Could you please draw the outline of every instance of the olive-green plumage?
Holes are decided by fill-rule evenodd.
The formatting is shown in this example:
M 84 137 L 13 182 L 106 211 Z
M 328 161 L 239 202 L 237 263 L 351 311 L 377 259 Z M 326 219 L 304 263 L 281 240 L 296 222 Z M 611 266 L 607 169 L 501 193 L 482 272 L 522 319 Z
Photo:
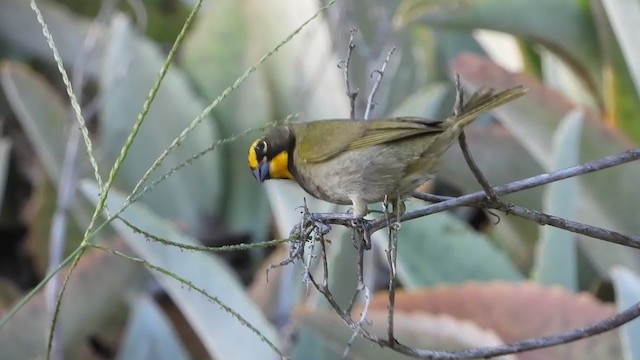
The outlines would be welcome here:
M 364 121 L 360 120 L 324 120 L 282 125 L 274 129 L 262 138 L 257 140 L 249 151 L 249 162 L 255 176 L 261 181 L 271 178 L 287 178 L 292 176 L 305 191 L 317 198 L 336 204 L 354 205 L 354 216 L 364 216 L 368 213 L 367 205 L 385 200 L 385 195 L 392 201 L 399 199 L 432 177 L 436 172 L 441 156 L 457 138 L 462 129 L 481 114 L 524 94 L 525 88 L 517 87 L 496 94 L 486 88 L 475 93 L 459 114 L 453 115 L 442 121 L 435 121 L 423 118 L 407 117 Z M 276 156 L 286 154 L 286 161 L 279 165 Z

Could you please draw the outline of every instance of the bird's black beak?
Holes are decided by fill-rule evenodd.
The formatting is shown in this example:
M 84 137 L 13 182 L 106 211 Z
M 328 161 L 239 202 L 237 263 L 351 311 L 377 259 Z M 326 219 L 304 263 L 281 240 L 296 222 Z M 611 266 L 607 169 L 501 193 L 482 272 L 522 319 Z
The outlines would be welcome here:
M 270 179 L 270 174 L 269 170 L 270 166 L 270 162 L 265 160 L 261 162 L 257 168 L 252 172 L 257 181 L 263 182 L 268 179 Z

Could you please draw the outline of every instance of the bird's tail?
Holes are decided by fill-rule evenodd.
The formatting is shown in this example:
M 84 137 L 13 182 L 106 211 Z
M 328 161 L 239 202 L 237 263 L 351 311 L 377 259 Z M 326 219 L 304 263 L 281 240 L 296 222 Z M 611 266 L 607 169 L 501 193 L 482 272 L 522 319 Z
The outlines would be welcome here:
M 522 86 L 518 86 L 496 93 L 492 89 L 484 87 L 475 92 L 467 102 L 462 107 L 460 112 L 449 117 L 445 121 L 444 127 L 453 133 L 457 133 L 483 113 L 487 112 L 501 105 L 516 99 L 528 92 L 526 88 Z

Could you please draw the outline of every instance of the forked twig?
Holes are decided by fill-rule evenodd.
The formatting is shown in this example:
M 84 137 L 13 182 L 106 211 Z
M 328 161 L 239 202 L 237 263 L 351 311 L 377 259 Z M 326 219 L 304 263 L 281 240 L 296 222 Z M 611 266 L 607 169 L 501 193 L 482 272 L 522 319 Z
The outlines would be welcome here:
M 371 73 L 371 77 L 378 75 L 373 85 L 370 93 L 368 97 L 365 111 L 364 115 L 364 119 L 368 121 L 371 112 L 375 106 L 375 96 L 377 92 L 385 72 L 387 66 L 392 56 L 396 49 L 395 45 L 388 53 L 381 67 L 375 70 Z
M 355 109 L 356 105 L 355 103 L 359 92 L 358 88 L 352 90 L 350 79 L 350 67 L 351 59 L 353 51 L 356 46 L 354 40 L 354 38 L 358 31 L 355 27 L 350 30 L 350 35 L 346 57 L 338 63 L 338 67 L 343 70 L 343 74 L 345 85 L 346 94 L 349 99 L 350 111 L 350 119 L 355 119 Z

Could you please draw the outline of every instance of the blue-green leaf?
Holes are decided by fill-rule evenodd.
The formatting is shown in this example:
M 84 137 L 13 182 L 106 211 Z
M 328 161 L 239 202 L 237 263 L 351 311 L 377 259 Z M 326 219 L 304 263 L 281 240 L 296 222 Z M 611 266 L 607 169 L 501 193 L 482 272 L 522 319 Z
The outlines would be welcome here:
M 577 247 L 575 234 L 561 229 L 548 226 L 542 228 L 541 237 L 538 243 L 533 274 L 533 278 L 538 282 L 545 285 L 560 285 L 569 290 L 578 291 Z M 576 109 L 567 115 L 557 128 L 554 138 L 554 158 L 551 170 L 557 170 L 576 165 L 579 160 L 580 142 L 585 113 L 579 109 Z M 548 185 L 545 193 L 543 208 L 544 212 L 570 220 L 576 219 L 577 189 L 578 185 L 576 177 L 565 180 Z
M 231 359 L 261 359 L 274 354 L 274 350 L 253 331 L 239 321 L 237 315 L 241 316 L 263 336 L 276 344 L 278 335 L 260 311 L 248 297 L 238 278 L 226 264 L 216 256 L 202 252 L 182 251 L 174 247 L 147 240 L 142 234 L 135 232 L 121 221 L 115 221 L 112 225 L 141 258 L 152 264 L 177 275 L 232 309 L 237 314 L 232 314 L 219 306 L 200 293 L 171 277 L 156 271 L 151 272 L 168 293 L 189 322 L 212 357 L 222 360 Z M 196 240 L 177 231 L 165 220 L 140 203 L 134 203 L 121 216 L 141 229 L 161 238 L 188 245 L 197 246 Z M 84 182 L 81 187 L 84 195 L 94 203 L 98 202 L 98 190 L 93 183 Z M 124 201 L 124 196 L 112 189 L 107 200 L 107 206 L 115 211 Z
M 155 44 L 135 33 L 124 16 L 116 16 L 113 20 L 100 80 L 103 104 L 101 108 L 102 127 L 101 140 L 106 163 L 110 166 L 118 155 L 135 121 L 163 63 L 164 58 Z M 193 91 L 184 75 L 179 69 L 172 67 L 168 71 L 142 126 L 117 177 L 121 189 L 130 191 L 153 162 L 206 106 Z M 213 213 L 220 195 L 220 165 L 219 154 L 213 150 L 192 164 L 175 173 L 164 182 L 142 197 L 141 201 L 155 209 L 161 216 L 186 223 L 189 229 L 195 232 L 202 217 Z M 195 131 L 191 132 L 184 142 L 168 156 L 152 178 L 156 178 L 181 162 L 211 145 L 216 138 L 216 130 L 210 118 L 205 118 Z
M 619 311 L 624 310 L 640 302 L 640 276 L 626 268 L 621 267 L 614 267 L 611 272 L 616 294 L 616 301 Z M 625 360 L 636 360 L 640 359 L 640 344 L 637 339 L 640 339 L 640 323 L 637 319 L 622 326 L 622 343 Z
M 170 321 L 159 306 L 149 296 L 144 296 L 137 299 L 123 336 L 123 344 L 120 348 L 118 355 L 118 360 L 186 360 L 191 358 L 181 342 Z

